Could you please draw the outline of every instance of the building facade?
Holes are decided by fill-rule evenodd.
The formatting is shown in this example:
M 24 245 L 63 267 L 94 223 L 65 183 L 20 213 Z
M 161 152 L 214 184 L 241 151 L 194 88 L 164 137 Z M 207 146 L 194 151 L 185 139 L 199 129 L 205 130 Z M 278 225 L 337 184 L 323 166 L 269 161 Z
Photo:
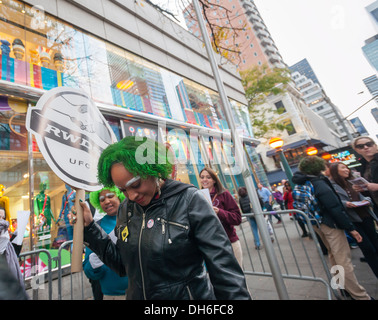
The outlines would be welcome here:
M 377 75 L 373 75 L 371 76 L 366 78 L 362 80 L 364 83 L 366 87 L 376 102 L 377 104 L 378 102 L 378 79 Z M 375 97 L 377 98 L 374 98 Z
M 327 121 L 330 130 L 334 137 L 333 145 L 337 143 L 338 147 L 346 146 L 346 144 L 352 142 L 346 137 L 345 139 L 346 134 L 345 129 L 347 129 L 350 133 L 355 131 L 351 124 L 347 120 L 343 120 L 339 109 L 334 105 L 326 94 L 318 80 L 314 83 L 313 78 L 317 79 L 308 62 L 302 60 L 299 64 L 307 67 L 303 68 L 289 67 L 292 72 L 292 77 L 297 87 L 302 94 L 304 100 L 310 109 Z M 313 77 L 309 79 L 306 74 Z M 343 124 L 340 122 L 343 121 Z M 298 70 L 300 71 L 293 71 Z
M 318 84 L 321 88 L 321 84 L 318 79 L 312 68 L 306 58 L 302 60 L 289 67 L 292 74 L 293 74 L 296 72 L 297 72 L 301 75 L 305 76 L 307 79 L 311 79 L 312 80 L 314 84 Z
M 253 66 L 257 66 L 267 65 L 271 68 L 284 68 L 286 65 L 283 60 L 258 10 L 253 1 L 243 0 L 236 0 L 230 1 L 226 0 L 215 0 L 213 5 L 208 9 L 209 13 L 207 16 L 209 22 L 216 26 L 223 26 L 227 28 L 232 28 L 239 29 L 235 35 L 234 39 L 230 36 L 223 39 L 219 39 L 221 46 L 238 52 L 230 52 L 227 56 L 228 61 L 230 61 L 240 70 L 245 70 Z M 200 38 L 201 36 L 200 32 L 192 6 L 190 4 L 184 11 L 184 16 L 187 27 L 194 35 Z
M 226 187 L 234 194 L 244 183 L 242 176 L 233 170 L 233 147 L 229 137 L 228 126 L 205 49 L 199 40 L 148 5 L 142 6 L 130 0 L 74 1 L 55 0 L 30 1 L 2 0 L 1 4 L 0 35 L 1 44 L 0 69 L 0 178 L 0 200 L 8 201 L 7 218 L 16 226 L 18 214 L 27 211 L 31 211 L 31 219 L 27 231 L 30 235 L 25 238 L 24 250 L 41 247 L 50 249 L 57 234 L 57 225 L 53 222 L 66 215 L 66 199 L 72 196 L 68 186 L 49 168 L 32 135 L 25 129 L 25 116 L 28 108 L 32 108 L 44 93 L 56 87 L 69 87 L 81 89 L 88 94 L 110 125 L 118 139 L 128 135 L 139 135 L 154 138 L 159 136 L 172 147 L 177 160 L 174 178 L 199 187 L 199 172 L 206 165 L 213 167 Z M 235 68 L 224 66 L 220 71 L 234 116 L 236 127 L 240 130 L 251 171 L 255 180 L 266 181 L 266 176 L 258 159 L 255 148 L 258 142 L 254 137 L 248 116 L 244 91 Z M 52 218 L 50 225 L 42 224 L 40 211 L 35 202 L 39 194 L 48 200 L 43 206 L 42 217 L 47 205 Z M 43 231 L 43 239 L 37 235 Z M 73 120 L 67 114 L 67 121 Z
M 366 58 L 372 67 L 377 71 L 378 71 L 378 33 L 374 36 L 369 38 L 370 39 L 365 40 L 365 44 L 362 48 L 362 50 Z

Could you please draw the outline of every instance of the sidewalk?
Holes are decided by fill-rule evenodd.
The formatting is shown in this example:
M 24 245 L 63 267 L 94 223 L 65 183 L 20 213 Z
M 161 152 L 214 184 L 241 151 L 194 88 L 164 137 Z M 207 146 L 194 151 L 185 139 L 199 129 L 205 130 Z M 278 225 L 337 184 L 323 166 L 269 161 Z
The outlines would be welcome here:
M 301 238 L 301 232 L 296 229 L 295 222 L 291 220 L 288 214 L 282 214 L 283 224 L 276 224 L 277 220 L 273 217 L 273 225 L 275 236 L 275 240 L 273 245 L 282 274 L 301 279 L 289 279 L 283 278 L 290 300 L 328 300 L 326 283 L 319 282 L 323 280 L 328 284 L 328 279 L 324 270 L 323 265 L 313 241 L 307 237 Z M 237 232 L 242 244 L 245 272 L 253 272 L 253 275 L 246 275 L 247 283 L 254 300 L 278 300 L 279 298 L 272 276 L 266 274 L 271 272 L 266 256 L 264 247 L 262 250 L 256 250 L 254 245 L 252 232 L 248 221 L 243 221 L 242 225 L 237 228 Z M 351 249 L 353 262 L 357 278 L 362 286 L 364 286 L 369 294 L 376 299 L 378 298 L 378 281 L 373 273 L 367 264 L 359 261 L 363 255 L 358 247 L 357 249 Z M 336 299 L 332 292 L 331 299 Z M 328 257 L 324 256 L 328 265 Z M 245 241 L 249 245 L 247 250 Z

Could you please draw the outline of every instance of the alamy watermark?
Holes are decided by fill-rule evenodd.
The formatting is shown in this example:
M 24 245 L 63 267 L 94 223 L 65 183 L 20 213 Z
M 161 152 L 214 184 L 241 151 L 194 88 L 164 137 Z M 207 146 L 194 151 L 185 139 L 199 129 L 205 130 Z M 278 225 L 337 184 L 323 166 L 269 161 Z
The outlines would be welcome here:
M 332 289 L 345 289 L 345 271 L 343 266 L 339 265 L 333 265 L 330 271 L 333 276 L 331 279 L 330 286 L 331 284 Z
M 185 130 L 176 128 L 169 130 L 166 129 L 166 123 L 163 121 L 158 121 L 158 133 L 156 138 L 158 142 L 164 143 L 170 146 L 170 148 L 164 149 L 156 161 L 155 156 L 155 145 L 151 140 L 147 140 L 138 147 L 135 154 L 136 160 L 139 164 L 156 164 L 154 163 L 163 164 L 167 161 L 171 164 L 196 164 L 204 163 L 208 160 L 215 165 L 227 165 L 229 169 L 226 174 L 235 175 L 241 174 L 243 166 L 244 156 L 237 156 L 244 153 L 237 153 L 235 149 L 235 144 L 232 140 L 230 130 L 225 130 L 222 132 L 215 132 L 210 134 L 202 129 L 190 129 L 189 132 Z M 210 138 L 214 142 L 207 145 L 202 145 L 202 153 L 199 138 L 202 137 Z M 242 145 L 243 134 L 243 130 L 237 130 L 237 135 L 236 139 L 240 139 L 240 145 Z M 136 135 L 136 141 L 143 141 L 145 135 Z M 168 153 L 171 147 L 174 154 Z

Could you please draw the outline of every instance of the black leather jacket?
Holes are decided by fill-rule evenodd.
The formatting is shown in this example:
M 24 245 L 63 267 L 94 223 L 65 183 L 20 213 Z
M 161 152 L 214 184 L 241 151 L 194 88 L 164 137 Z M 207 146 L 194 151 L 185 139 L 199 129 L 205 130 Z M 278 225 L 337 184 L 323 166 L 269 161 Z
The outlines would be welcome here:
M 119 208 L 115 232 L 118 239 L 115 245 L 95 222 L 85 228 L 84 240 L 103 262 L 120 275 L 127 275 L 129 279 L 129 286 L 127 292 L 127 299 L 173 299 L 177 300 L 196 299 L 250 299 L 244 275 L 238 263 L 233 254 L 231 245 L 225 232 L 220 222 L 209 203 L 199 190 L 192 186 L 171 180 L 166 180 L 159 198 L 152 201 L 147 207 L 143 208 L 134 202 L 125 200 Z M 205 269 L 204 261 L 210 277 L 210 282 Z

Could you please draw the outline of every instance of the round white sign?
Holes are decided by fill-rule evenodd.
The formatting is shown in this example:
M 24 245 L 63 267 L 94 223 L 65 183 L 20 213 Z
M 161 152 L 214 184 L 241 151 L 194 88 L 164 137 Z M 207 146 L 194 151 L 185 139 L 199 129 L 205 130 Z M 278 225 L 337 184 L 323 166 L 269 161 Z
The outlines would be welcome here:
M 97 163 L 102 152 L 108 145 L 117 142 L 116 136 L 103 116 L 86 93 L 75 88 L 59 87 L 48 91 L 41 97 L 34 108 L 28 108 L 26 123 L 27 130 L 34 134 L 40 150 L 48 164 L 55 174 L 66 183 L 76 188 L 91 191 L 96 191 L 102 187 L 97 180 Z

